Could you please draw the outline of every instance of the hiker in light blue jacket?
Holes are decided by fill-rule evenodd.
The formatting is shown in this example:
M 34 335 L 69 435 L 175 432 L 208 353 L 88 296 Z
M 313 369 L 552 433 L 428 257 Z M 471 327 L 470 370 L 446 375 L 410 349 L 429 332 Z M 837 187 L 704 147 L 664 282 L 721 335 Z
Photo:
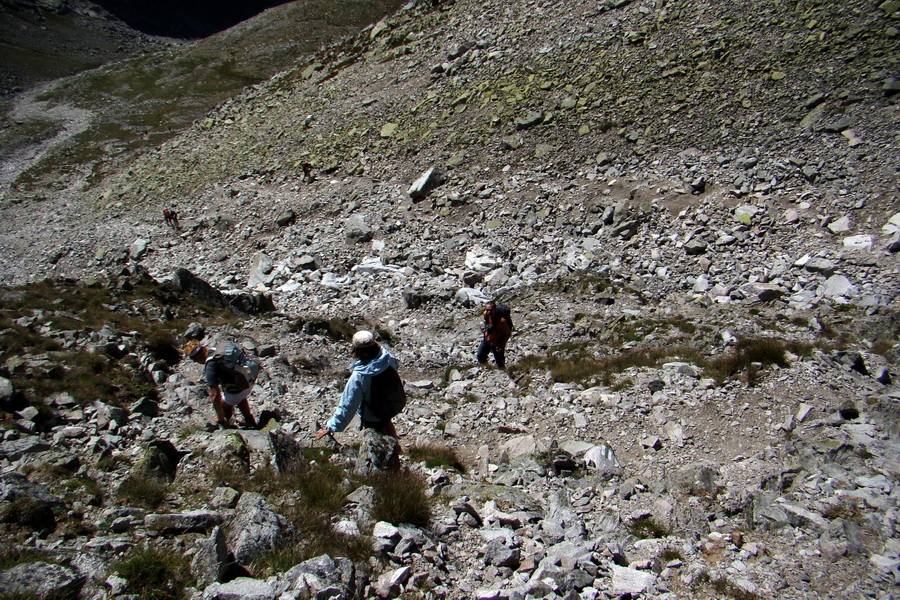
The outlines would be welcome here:
M 317 440 L 329 434 L 343 431 L 356 415 L 360 418 L 361 427 L 371 428 L 383 434 L 398 437 L 396 430 L 391 420 L 379 420 L 372 415 L 366 415 L 364 409 L 368 403 L 371 391 L 372 378 L 391 368 L 397 370 L 398 364 L 394 356 L 378 345 L 372 333 L 367 331 L 359 331 L 352 338 L 352 350 L 358 361 L 350 365 L 351 375 L 343 391 L 340 401 L 332 417 L 316 435 Z

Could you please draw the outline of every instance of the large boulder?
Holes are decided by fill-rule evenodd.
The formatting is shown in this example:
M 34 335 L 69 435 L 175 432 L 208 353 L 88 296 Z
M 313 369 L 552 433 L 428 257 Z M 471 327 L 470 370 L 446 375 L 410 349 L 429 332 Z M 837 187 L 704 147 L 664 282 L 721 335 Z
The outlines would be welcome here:
M 284 516 L 277 514 L 261 494 L 248 492 L 242 495 L 236 508 L 236 517 L 230 528 L 231 533 L 228 537 L 228 544 L 234 554 L 236 562 L 247 565 L 263 553 L 274 549 L 289 539 L 294 533 L 294 529 Z
M 0 571 L 0 593 L 3 597 L 40 598 L 66 598 L 76 596 L 83 583 L 83 577 L 73 570 L 61 565 L 38 561 L 20 564 L 4 571 Z
M 222 293 L 207 282 L 186 269 L 180 268 L 175 271 L 173 278 L 173 283 L 179 290 L 197 298 L 197 299 L 210 305 L 223 308 L 228 306 L 228 302 Z
M 200 586 L 206 586 L 222 581 L 225 571 L 225 567 L 228 561 L 228 553 L 225 535 L 221 527 L 216 526 L 210 536 L 198 544 L 191 565 L 191 571 Z
M 293 597 L 312 598 L 326 597 L 332 600 L 350 600 L 356 597 L 354 593 L 356 574 L 353 562 L 346 558 L 332 558 L 326 554 L 308 560 L 290 569 L 280 578 L 282 582 L 288 585 L 288 589 L 298 593 Z
M 393 470 L 399 469 L 400 463 L 399 459 L 400 449 L 398 440 L 391 436 L 381 434 L 369 428 L 364 428 L 357 460 L 356 467 L 358 472 L 365 475 L 380 471 Z

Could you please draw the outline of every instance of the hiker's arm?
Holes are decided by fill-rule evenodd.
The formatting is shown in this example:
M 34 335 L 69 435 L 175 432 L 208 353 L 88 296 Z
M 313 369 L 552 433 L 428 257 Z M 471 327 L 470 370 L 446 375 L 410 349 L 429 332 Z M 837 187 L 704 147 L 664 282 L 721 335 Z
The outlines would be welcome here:
M 339 403 L 335 410 L 333 417 L 326 423 L 325 428 L 328 432 L 342 432 L 352 420 L 359 408 L 364 394 L 364 378 L 354 372 L 346 384 Z

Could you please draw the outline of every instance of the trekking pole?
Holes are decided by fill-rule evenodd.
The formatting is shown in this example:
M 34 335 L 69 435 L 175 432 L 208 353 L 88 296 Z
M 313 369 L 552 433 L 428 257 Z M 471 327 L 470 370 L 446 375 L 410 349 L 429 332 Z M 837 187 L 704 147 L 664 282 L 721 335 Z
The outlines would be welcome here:
M 337 441 L 332 432 L 326 430 L 328 436 L 337 446 L 341 446 L 341 444 Z M 317 419 L 315 422 L 316 427 L 316 431 L 318 431 L 324 429 L 324 428 Z

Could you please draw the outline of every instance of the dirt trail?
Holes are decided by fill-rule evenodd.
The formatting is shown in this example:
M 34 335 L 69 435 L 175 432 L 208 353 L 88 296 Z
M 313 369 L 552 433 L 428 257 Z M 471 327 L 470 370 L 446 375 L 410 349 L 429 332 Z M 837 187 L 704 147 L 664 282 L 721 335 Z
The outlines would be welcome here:
M 51 150 L 66 143 L 76 135 L 84 131 L 90 126 L 93 116 L 91 111 L 65 104 L 54 105 L 36 98 L 58 83 L 50 83 L 21 94 L 15 98 L 10 120 L 18 124 L 30 121 L 49 121 L 57 123 L 60 129 L 54 136 L 33 143 L 10 149 L 7 153 L 0 155 L 0 199 L 6 199 L 12 190 L 12 184 L 20 174 L 43 159 Z

